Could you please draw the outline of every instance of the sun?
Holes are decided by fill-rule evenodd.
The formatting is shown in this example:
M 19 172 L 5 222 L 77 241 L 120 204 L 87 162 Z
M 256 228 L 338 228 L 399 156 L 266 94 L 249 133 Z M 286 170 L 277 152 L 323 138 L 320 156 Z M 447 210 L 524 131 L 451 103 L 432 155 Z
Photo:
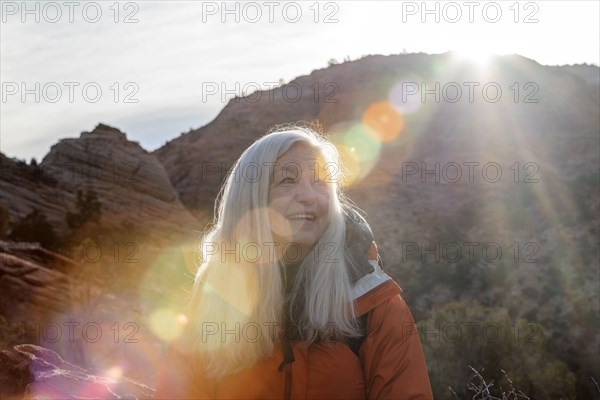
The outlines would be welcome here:
M 484 68 L 488 66 L 492 59 L 495 54 L 491 51 L 483 47 L 475 46 L 463 46 L 456 48 L 453 52 L 454 57 L 456 61 L 469 63 L 480 68 Z

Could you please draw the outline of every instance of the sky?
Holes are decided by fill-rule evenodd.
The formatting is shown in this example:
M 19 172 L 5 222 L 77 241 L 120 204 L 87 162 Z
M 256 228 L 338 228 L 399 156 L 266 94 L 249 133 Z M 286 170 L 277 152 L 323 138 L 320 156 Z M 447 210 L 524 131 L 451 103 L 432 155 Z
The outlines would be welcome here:
M 434 54 L 457 51 L 476 62 L 486 54 L 519 54 L 545 65 L 600 64 L 600 2 L 596 1 L 298 1 L 283 2 L 277 1 L 224 2 L 218 1 L 117 1 L 53 2 L 0 0 L 0 151 L 10 157 L 29 160 L 34 157 L 39 161 L 60 138 L 78 137 L 82 131 L 90 131 L 100 122 L 119 128 L 148 151 L 154 150 L 183 133 L 210 123 L 234 95 L 272 87 L 282 78 L 285 82 L 327 66 L 329 60 L 357 59 L 370 54 L 391 54 L 421 52 Z

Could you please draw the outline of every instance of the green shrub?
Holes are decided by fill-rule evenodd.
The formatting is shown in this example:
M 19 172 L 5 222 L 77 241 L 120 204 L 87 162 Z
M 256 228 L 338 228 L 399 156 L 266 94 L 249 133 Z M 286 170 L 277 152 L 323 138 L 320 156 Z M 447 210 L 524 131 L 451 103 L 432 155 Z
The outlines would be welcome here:
M 487 382 L 494 382 L 489 393 L 500 398 L 513 386 L 531 398 L 552 398 L 575 399 L 575 376 L 564 363 L 551 354 L 548 349 L 546 335 L 542 325 L 522 319 L 512 320 L 506 309 L 484 307 L 476 303 L 453 302 L 437 310 L 431 318 L 417 324 L 427 361 L 433 391 L 436 398 L 446 398 L 454 391 L 459 398 L 472 398 L 467 382 L 473 381 L 473 370 L 485 373 Z M 506 377 L 511 376 L 512 382 Z

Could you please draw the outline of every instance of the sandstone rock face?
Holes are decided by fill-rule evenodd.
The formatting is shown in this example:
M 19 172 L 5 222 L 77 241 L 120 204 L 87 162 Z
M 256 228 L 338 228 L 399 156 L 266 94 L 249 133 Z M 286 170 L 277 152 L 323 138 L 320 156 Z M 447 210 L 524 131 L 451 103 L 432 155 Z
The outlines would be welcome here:
M 23 316 L 33 320 L 45 318 L 52 313 L 59 312 L 68 308 L 70 300 L 68 291 L 74 282 L 67 272 L 77 264 L 68 258 L 39 247 L 26 248 L 24 243 L 11 245 L 10 242 L 0 242 L 0 291 L 2 295 L 2 302 L 0 306 L 0 314 L 9 320 Z M 25 252 L 29 256 L 22 256 Z M 3 331 L 5 337 L 7 332 Z
M 44 210 L 44 214 L 52 225 L 64 230 L 66 226 L 64 219 L 66 205 L 74 203 L 72 195 L 69 191 L 67 186 L 56 180 L 52 174 L 39 168 L 35 169 L 0 154 L 0 202 L 9 212 L 13 222 L 29 213 L 34 209 Z
M 96 264 L 80 262 L 42 248 L 35 244 L 0 241 L 0 291 L 2 298 L 0 305 L 0 349 L 10 349 L 19 344 L 35 344 L 57 353 L 67 362 L 89 370 L 109 370 L 116 374 L 120 373 L 153 386 L 160 364 L 160 358 L 164 343 L 154 335 L 151 326 L 151 315 L 158 307 L 169 308 L 169 302 L 164 301 L 170 290 L 174 290 L 173 297 L 185 293 L 180 286 L 168 284 L 170 280 L 181 280 L 183 274 L 178 263 L 165 257 L 166 250 L 158 250 L 140 261 L 138 266 L 122 264 L 114 268 L 105 260 Z M 161 263 L 155 260 L 162 256 Z
M 57 353 L 42 347 L 28 344 L 24 344 L 0 351 L 0 394 L 2 398 L 17 399 L 79 399 L 84 398 L 107 399 L 154 399 L 154 390 L 144 384 L 120 376 L 119 371 L 89 371 L 65 361 Z
M 31 169 L 2 156 L 2 178 L 0 182 L 0 202 L 7 205 L 13 220 L 26 214 L 35 208 L 42 211 L 60 233 L 69 232 L 64 218 L 67 212 L 75 212 L 77 190 L 93 190 L 102 204 L 102 226 L 107 229 L 126 230 L 132 225 L 150 236 L 147 241 L 160 245 L 164 245 L 199 228 L 193 218 L 181 203 L 169 180 L 165 170 L 158 160 L 135 143 L 128 141 L 125 135 L 117 129 L 100 124 L 91 132 L 85 132 L 77 139 L 64 139 L 52 147 L 37 169 L 38 180 L 32 179 Z
M 62 140 L 54 146 L 39 166 L 32 166 L 1 156 L 0 202 L 9 212 L 12 224 L 35 209 L 40 211 L 54 227 L 61 239 L 60 248 L 52 252 L 33 243 L 0 242 L 0 347 L 26 343 L 39 344 L 60 354 L 65 360 L 86 369 L 104 369 L 123 368 L 123 374 L 151 384 L 159 364 L 162 341 L 156 337 L 148 326 L 149 316 L 159 307 L 170 308 L 165 302 L 158 304 L 172 290 L 178 295 L 184 291 L 177 284 L 188 277 L 195 271 L 193 262 L 189 264 L 189 276 L 182 264 L 182 246 L 197 239 L 200 228 L 197 221 L 182 205 L 163 167 L 157 159 L 116 129 L 101 124 L 91 132 L 84 132 L 80 138 Z M 77 193 L 92 189 L 102 206 L 99 220 L 76 229 L 68 226 L 65 219 L 68 212 L 76 212 Z M 83 327 L 90 327 L 91 339 Z M 65 392 L 58 392 L 58 397 L 67 397 Z
M 156 158 L 148 153 L 137 144 L 127 140 L 124 134 L 115 129 L 101 124 L 91 133 L 84 132 L 79 139 L 65 139 L 54 145 L 41 164 L 42 168 L 55 168 L 61 177 L 69 177 L 66 183 L 74 193 L 78 189 L 90 188 L 99 194 L 105 219 L 103 226 L 114 226 L 117 230 L 120 224 L 125 220 L 133 224 L 142 226 L 155 242 L 165 244 L 176 238 L 176 233 L 185 234 L 197 227 L 190 215 L 180 202 L 163 167 Z

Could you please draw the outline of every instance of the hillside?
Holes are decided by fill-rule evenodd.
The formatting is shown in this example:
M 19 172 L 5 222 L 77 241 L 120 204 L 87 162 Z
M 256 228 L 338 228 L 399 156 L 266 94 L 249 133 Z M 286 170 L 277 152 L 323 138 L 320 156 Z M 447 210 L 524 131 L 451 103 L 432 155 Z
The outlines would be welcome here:
M 427 319 L 449 301 L 477 301 L 486 306 L 505 307 L 513 317 L 541 323 L 549 334 L 552 350 L 578 372 L 578 385 L 590 388 L 590 372 L 600 373 L 600 360 L 589 356 L 600 343 L 599 322 L 598 254 L 600 137 L 599 68 L 594 66 L 547 67 L 518 55 L 497 57 L 485 71 L 453 60 L 452 55 L 413 55 L 371 56 L 312 72 L 272 91 L 233 99 L 210 124 L 175 139 L 154 152 L 164 166 L 183 203 L 195 215 L 206 215 L 211 208 L 226 172 L 244 149 L 276 124 L 299 121 L 317 122 L 336 144 L 358 179 L 348 188 L 349 197 L 366 211 L 388 271 L 400 284 L 418 321 Z
M 405 54 L 386 56 L 375 55 L 317 70 L 274 89 L 231 99 L 215 119 L 207 125 L 179 136 L 151 154 L 116 128 L 102 124 L 74 139 L 64 139 L 55 144 L 39 165 L 28 165 L 0 154 L 0 205 L 6 210 L 9 229 L 0 233 L 6 240 L 34 209 L 39 211 L 55 231 L 59 245 L 51 251 L 27 244 L 2 244 L 0 262 L 0 322 L 39 321 L 101 320 L 106 328 L 113 321 L 138 323 L 145 345 L 136 347 L 85 346 L 35 342 L 60 353 L 67 360 L 88 367 L 108 368 L 125 353 L 134 361 L 123 372 L 152 386 L 160 349 L 167 342 L 156 327 L 176 325 L 172 309 L 183 303 L 194 268 L 194 243 L 212 216 L 214 201 L 228 169 L 249 144 L 277 125 L 303 122 L 319 128 L 336 144 L 353 178 L 347 181 L 347 195 L 366 212 L 386 270 L 399 284 L 417 322 L 427 323 L 447 315 L 447 304 L 494 310 L 494 315 L 508 315 L 511 321 L 527 321 L 545 332 L 544 347 L 530 346 L 532 365 L 550 354 L 567 382 L 572 373 L 578 397 L 589 397 L 595 388 L 589 377 L 600 377 L 600 362 L 595 351 L 600 346 L 598 277 L 600 205 L 600 68 L 593 66 L 544 66 L 518 55 L 497 57 L 486 70 L 453 60 L 452 55 Z M 69 224 L 68 213 L 83 213 L 77 194 L 88 191 L 100 204 L 100 214 L 77 225 Z M 435 393 L 445 396 L 448 385 L 467 385 L 463 378 L 444 382 L 447 359 L 430 359 Z M 422 337 L 427 357 L 449 354 L 440 344 Z M 532 379 L 522 384 L 534 398 L 546 381 Z M 468 349 L 454 368 L 467 370 Z M 25 343 L 20 335 L 13 335 L 4 345 Z M 501 369 L 505 360 L 492 359 L 493 369 Z M 451 321 L 465 323 L 457 313 Z M 93 249 L 99 248 L 102 254 L 95 259 Z

